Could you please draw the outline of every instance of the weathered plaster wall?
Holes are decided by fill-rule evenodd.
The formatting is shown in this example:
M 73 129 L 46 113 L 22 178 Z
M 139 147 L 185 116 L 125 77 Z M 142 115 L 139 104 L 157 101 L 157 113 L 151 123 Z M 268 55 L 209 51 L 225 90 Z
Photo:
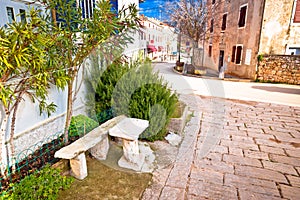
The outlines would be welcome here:
M 233 45 L 242 45 L 243 47 L 241 64 L 236 64 L 233 62 L 227 62 L 227 68 L 226 73 L 237 75 L 241 77 L 253 79 L 255 77 L 257 60 L 258 47 L 260 31 L 261 23 L 263 8 L 263 0 L 258 0 L 254 1 L 230 1 L 232 2 L 229 12 L 233 12 L 234 14 L 229 16 L 229 22 L 228 28 L 225 32 L 229 35 L 225 38 L 227 57 L 231 58 L 232 50 Z M 239 11 L 241 5 L 246 4 L 244 3 L 248 3 L 246 23 L 246 27 L 238 28 Z M 248 64 L 246 60 L 250 61 Z
M 283 83 L 296 84 L 300 85 L 300 56 L 280 55 L 272 55 L 268 56 L 264 56 L 262 60 L 259 63 L 258 68 L 257 79 L 261 81 L 268 82 L 276 82 Z
M 290 46 L 300 46 L 300 23 L 293 23 L 293 10 L 294 0 L 266 0 L 265 10 L 264 12 L 260 45 L 259 54 L 286 54 L 286 49 Z

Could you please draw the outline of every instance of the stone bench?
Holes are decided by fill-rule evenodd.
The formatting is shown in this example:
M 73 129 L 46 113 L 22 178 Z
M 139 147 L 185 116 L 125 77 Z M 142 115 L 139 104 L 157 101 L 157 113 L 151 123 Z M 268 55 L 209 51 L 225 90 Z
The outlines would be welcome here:
M 87 176 L 87 167 L 85 153 L 88 150 L 96 159 L 101 160 L 105 160 L 109 149 L 108 131 L 117 124 L 121 121 L 127 117 L 122 115 L 109 120 L 85 135 L 81 138 L 77 140 L 69 145 L 62 148 L 55 153 L 54 157 L 59 158 L 66 159 L 70 159 L 71 173 L 75 178 L 82 180 Z
M 139 149 L 138 142 L 139 135 L 149 126 L 149 121 L 135 118 L 124 118 L 122 120 L 109 130 L 109 135 L 120 138 L 123 140 L 123 155 L 118 162 L 118 165 L 121 167 L 131 169 L 136 171 L 140 171 L 144 163 L 145 157 L 145 155 L 141 154 Z

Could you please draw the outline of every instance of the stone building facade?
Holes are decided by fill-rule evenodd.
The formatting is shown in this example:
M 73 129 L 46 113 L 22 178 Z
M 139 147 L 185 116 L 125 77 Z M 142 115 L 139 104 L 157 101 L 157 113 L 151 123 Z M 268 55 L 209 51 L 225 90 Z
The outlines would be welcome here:
M 257 72 L 257 57 L 261 54 L 273 54 L 300 55 L 300 21 L 298 15 L 300 16 L 300 0 L 236 0 L 232 1 L 226 0 L 218 0 L 220 1 L 209 0 L 207 3 L 207 9 L 212 9 L 211 13 L 213 13 L 207 24 L 210 31 L 208 31 L 208 40 L 205 40 L 205 63 L 210 63 L 206 67 L 212 68 L 218 70 L 224 65 L 226 73 L 245 78 L 255 79 Z

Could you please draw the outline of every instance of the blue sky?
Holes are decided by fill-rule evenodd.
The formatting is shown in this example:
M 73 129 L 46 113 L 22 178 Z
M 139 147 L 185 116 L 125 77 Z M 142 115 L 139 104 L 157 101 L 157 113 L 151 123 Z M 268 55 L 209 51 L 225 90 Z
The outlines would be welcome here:
M 167 13 L 167 9 L 165 5 L 166 2 L 172 2 L 177 0 L 145 0 L 145 2 L 139 4 L 140 10 L 140 14 L 144 14 L 145 16 L 152 17 L 156 18 L 162 21 L 166 20 L 168 19 L 168 15 L 165 13 Z

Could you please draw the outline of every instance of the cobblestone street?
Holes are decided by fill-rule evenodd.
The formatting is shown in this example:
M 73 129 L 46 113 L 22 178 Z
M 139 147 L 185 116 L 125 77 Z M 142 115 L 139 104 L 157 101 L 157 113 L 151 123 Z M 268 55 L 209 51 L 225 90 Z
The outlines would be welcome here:
M 155 171 L 152 185 L 144 191 L 143 199 L 246 199 L 300 199 L 300 107 L 295 107 L 276 104 L 251 101 L 227 100 L 221 98 L 190 95 L 181 95 L 181 100 L 185 102 L 193 113 L 193 117 L 184 129 L 184 137 L 175 162 L 169 166 Z

